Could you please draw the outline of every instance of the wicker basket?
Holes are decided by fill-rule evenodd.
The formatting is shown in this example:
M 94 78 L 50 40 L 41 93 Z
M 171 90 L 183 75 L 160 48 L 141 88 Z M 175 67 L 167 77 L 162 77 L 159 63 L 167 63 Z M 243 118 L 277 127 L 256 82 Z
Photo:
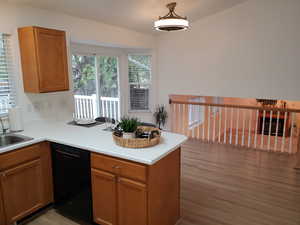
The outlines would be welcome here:
M 131 148 L 144 148 L 154 146 L 158 144 L 159 144 L 160 140 L 161 133 L 159 129 L 157 128 L 150 127 L 144 126 L 139 126 L 138 129 L 142 129 L 143 131 L 150 132 L 155 130 L 158 131 L 159 135 L 151 139 L 137 138 L 125 139 L 121 137 L 116 136 L 114 133 L 112 135 L 114 140 L 116 144 L 122 147 Z

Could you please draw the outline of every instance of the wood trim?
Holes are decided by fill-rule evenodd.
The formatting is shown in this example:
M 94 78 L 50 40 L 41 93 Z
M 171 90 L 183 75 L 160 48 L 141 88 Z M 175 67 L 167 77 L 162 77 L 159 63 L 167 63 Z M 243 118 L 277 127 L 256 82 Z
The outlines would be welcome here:
M 6 170 L 8 169 L 27 162 L 38 158 L 41 156 L 40 146 L 39 144 L 36 144 L 22 148 L 9 152 L 1 154 L 0 155 L 0 171 Z
M 42 204 L 46 205 L 52 202 L 54 202 L 53 183 L 52 164 L 52 160 L 50 143 L 48 142 L 41 142 L 43 143 L 39 143 L 41 154 L 41 160 L 44 185 L 44 203 Z
M 182 101 L 169 99 L 169 103 L 172 104 L 188 105 L 192 105 L 211 106 L 217 107 L 232 108 L 239 108 L 244 109 L 261 110 L 277 112 L 291 112 L 300 113 L 300 109 L 281 108 L 269 107 L 262 107 L 250 106 L 242 105 L 224 104 L 208 103 L 200 102 Z
M 137 163 L 115 158 L 113 157 L 102 155 L 103 154 L 92 153 L 91 156 L 91 167 L 94 168 L 103 170 L 117 175 L 139 181 L 146 182 L 147 172 L 147 167 L 144 165 Z
M 18 28 L 19 47 L 20 49 L 21 62 L 23 77 L 24 91 L 34 93 L 39 93 L 39 74 L 37 66 L 35 66 L 39 64 L 38 61 L 35 36 L 35 32 L 34 27 L 24 27 L 22 28 Z
M 153 165 L 149 166 L 148 185 L 148 225 L 172 225 L 176 224 L 180 217 L 180 167 L 181 149 L 179 148 L 174 151 Z
M 1 181 L 0 184 L 0 225 L 6 225 L 6 220 L 4 211 L 3 198 L 2 190 L 1 185 Z M 2 176 L 1 172 L 0 175 L 1 176 Z

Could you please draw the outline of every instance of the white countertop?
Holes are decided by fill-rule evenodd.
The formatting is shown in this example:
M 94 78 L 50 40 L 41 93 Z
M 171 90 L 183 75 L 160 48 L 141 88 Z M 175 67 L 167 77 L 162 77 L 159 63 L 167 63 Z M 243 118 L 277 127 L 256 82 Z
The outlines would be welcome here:
M 39 142 L 46 141 L 54 142 L 71 146 L 94 152 L 129 160 L 145 164 L 151 165 L 179 147 L 182 143 L 186 141 L 187 137 L 183 135 L 167 132 L 162 132 L 162 136 L 160 144 L 149 148 L 133 149 L 120 147 L 114 143 L 111 132 L 103 131 L 104 125 L 100 125 L 88 128 L 66 124 L 68 121 L 61 122 L 55 121 L 35 121 L 25 126 L 23 132 L 17 133 L 33 138 L 32 140 L 2 148 L 0 148 L 0 154 L 6 152 L 10 151 Z

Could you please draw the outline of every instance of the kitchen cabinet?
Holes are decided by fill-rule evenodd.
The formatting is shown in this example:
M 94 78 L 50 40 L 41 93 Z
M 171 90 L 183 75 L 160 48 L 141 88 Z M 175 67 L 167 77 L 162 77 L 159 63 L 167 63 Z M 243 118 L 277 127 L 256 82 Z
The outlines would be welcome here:
M 94 218 L 94 222 L 103 225 L 158 225 L 175 225 L 178 221 L 180 217 L 180 147 L 157 162 L 153 165 L 146 165 L 99 154 L 95 153 L 91 153 L 92 181 L 93 208 Z
M 9 225 L 19 220 L 32 213 L 53 201 L 52 184 L 51 157 L 49 143 L 44 142 L 7 153 L 1 154 L 0 157 L 0 181 L 3 200 L 3 209 L 6 220 L 6 224 Z
M 5 218 L 3 206 L 3 201 L 2 196 L 1 185 L 0 187 L 0 225 L 5 225 Z
M 2 172 L 1 183 L 3 195 L 5 206 L 5 210 L 8 223 L 12 223 L 22 218 L 28 214 L 35 211 L 43 206 L 43 183 L 41 162 L 40 158 L 32 161 L 25 163 L 11 169 Z
M 147 198 L 146 185 L 142 183 L 134 181 L 124 178 L 118 178 L 118 213 L 119 211 L 118 218 L 118 224 L 127 225 L 133 225 L 131 224 L 139 225 L 143 225 L 147 224 Z
M 116 180 L 116 176 L 112 174 L 98 170 L 92 169 L 92 189 L 94 198 L 93 201 L 93 208 L 94 222 L 105 225 L 115 225 L 116 223 L 117 210 L 116 209 L 117 205 L 116 198 L 116 186 L 117 188 Z
M 68 67 L 67 59 L 66 38 L 65 32 L 57 30 L 32 26 L 30 27 L 24 27 L 18 29 L 22 68 L 23 76 L 24 90 L 25 92 L 38 93 L 52 92 L 69 90 Z

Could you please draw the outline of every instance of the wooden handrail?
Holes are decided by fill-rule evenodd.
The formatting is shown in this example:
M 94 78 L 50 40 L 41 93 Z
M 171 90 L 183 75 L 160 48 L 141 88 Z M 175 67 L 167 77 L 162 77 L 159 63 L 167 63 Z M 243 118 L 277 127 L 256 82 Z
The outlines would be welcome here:
M 176 104 L 189 105 L 193 105 L 212 106 L 216 107 L 233 108 L 249 109 L 254 110 L 260 110 L 280 112 L 289 112 L 300 113 L 300 109 L 281 108 L 272 107 L 254 106 L 241 105 L 225 104 L 212 103 L 202 102 L 195 102 L 189 101 L 175 100 L 169 99 L 169 104 Z

